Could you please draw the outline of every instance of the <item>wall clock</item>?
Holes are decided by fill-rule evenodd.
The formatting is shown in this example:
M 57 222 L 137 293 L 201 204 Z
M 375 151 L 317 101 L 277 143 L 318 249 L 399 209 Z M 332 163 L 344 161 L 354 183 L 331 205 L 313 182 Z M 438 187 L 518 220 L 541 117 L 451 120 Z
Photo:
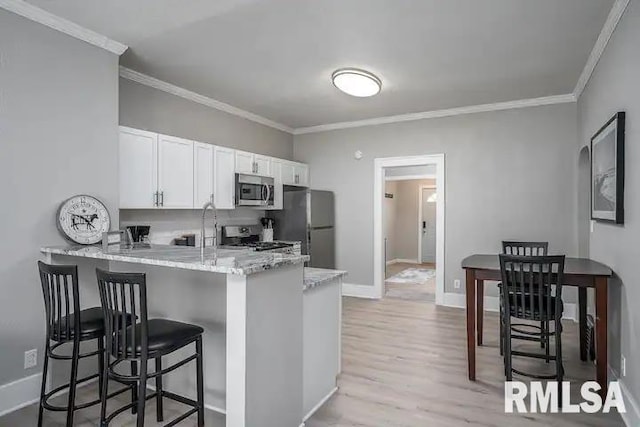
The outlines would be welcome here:
M 94 197 L 86 195 L 78 195 L 65 200 L 60 206 L 57 213 L 57 224 L 58 228 L 66 238 L 76 243 L 87 245 L 99 243 L 102 239 L 102 233 L 109 231 L 111 226 L 110 217 L 107 209 L 103 203 Z

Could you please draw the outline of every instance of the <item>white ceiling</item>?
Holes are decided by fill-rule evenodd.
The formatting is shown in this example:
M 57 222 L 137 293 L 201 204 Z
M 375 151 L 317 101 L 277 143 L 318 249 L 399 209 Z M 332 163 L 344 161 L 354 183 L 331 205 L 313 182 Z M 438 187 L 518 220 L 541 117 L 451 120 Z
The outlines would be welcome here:
M 215 0 L 27 0 L 34 5 L 130 46 L 120 62 L 127 67 L 294 128 L 394 115 L 571 93 L 615 0 Z M 336 90 L 329 80 L 333 70 L 349 66 L 364 68 L 378 75 L 383 80 L 383 90 L 377 97 L 363 99 L 352 98 Z

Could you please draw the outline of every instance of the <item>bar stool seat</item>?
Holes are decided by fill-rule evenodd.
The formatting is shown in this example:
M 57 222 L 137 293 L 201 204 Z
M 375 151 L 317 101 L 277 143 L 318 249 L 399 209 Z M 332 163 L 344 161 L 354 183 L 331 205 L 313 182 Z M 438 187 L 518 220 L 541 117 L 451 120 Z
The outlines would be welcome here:
M 204 333 L 204 329 L 199 326 L 171 320 L 163 319 L 149 319 L 147 324 L 148 326 L 148 358 L 155 358 L 172 352 L 183 347 L 188 343 L 193 342 L 196 338 Z M 141 344 L 139 341 L 136 346 L 135 355 L 137 357 L 141 356 L 142 348 Z M 141 324 L 135 325 L 135 335 L 140 337 L 141 331 Z M 126 350 L 129 354 L 133 353 L 131 342 L 128 342 Z M 130 336 L 132 326 L 128 326 L 125 331 L 126 336 Z M 117 334 L 119 340 L 122 340 L 122 332 Z
M 104 324 L 103 313 L 101 307 L 93 307 L 80 311 L 80 341 L 94 339 L 104 336 Z M 54 322 L 52 338 L 57 341 L 63 341 L 72 340 L 76 330 L 71 326 L 69 336 L 66 335 L 67 325 L 67 320 L 72 326 L 74 323 L 75 313 L 73 313 L 68 316 L 63 317 L 60 322 L 60 329 L 58 326 L 58 322 Z M 57 334 L 58 329 L 61 331 L 60 335 Z

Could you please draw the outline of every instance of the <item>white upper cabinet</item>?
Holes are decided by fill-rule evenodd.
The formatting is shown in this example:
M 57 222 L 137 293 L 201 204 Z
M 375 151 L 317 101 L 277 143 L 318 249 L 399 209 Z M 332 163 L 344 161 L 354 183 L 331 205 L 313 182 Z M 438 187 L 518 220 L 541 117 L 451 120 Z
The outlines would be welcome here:
M 157 134 L 140 130 L 120 126 L 119 147 L 119 178 L 120 208 L 152 208 L 156 206 L 157 200 Z
M 254 174 L 255 170 L 254 155 L 251 153 L 235 150 L 235 172 L 242 174 Z
M 193 208 L 194 204 L 194 163 L 193 142 L 180 138 L 163 135 L 159 135 L 158 140 L 158 180 L 159 202 L 160 207 L 167 208 Z
M 281 171 L 283 184 L 286 185 L 308 187 L 309 183 L 308 174 L 308 166 L 305 164 L 293 162 L 288 162 L 284 161 L 282 165 L 282 169 Z
M 235 150 L 223 147 L 215 146 L 214 151 L 214 202 L 217 209 L 235 209 L 235 186 L 236 160 L 237 158 Z
M 294 179 L 295 185 L 305 187 L 309 187 L 309 180 L 308 165 L 300 163 L 296 163 L 294 166 Z
M 254 154 L 255 172 L 256 175 L 265 176 L 272 176 L 272 172 L 271 168 L 272 164 L 272 158 L 266 156 Z
M 271 158 L 266 156 L 236 150 L 235 159 L 235 173 L 265 176 L 271 176 Z
M 286 161 L 281 163 L 281 180 L 284 185 L 295 185 L 295 163 Z
M 194 148 L 193 152 L 194 172 L 193 178 L 194 188 L 194 207 L 196 208 L 204 206 L 204 204 L 212 200 L 214 184 L 213 170 L 214 160 L 214 146 L 210 144 L 194 142 Z

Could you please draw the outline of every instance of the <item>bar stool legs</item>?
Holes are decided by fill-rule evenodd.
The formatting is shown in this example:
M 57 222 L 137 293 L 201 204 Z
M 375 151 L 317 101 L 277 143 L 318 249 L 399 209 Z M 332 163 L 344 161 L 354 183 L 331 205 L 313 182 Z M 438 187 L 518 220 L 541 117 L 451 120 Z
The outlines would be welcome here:
M 158 422 L 163 421 L 163 413 L 162 390 L 162 376 L 158 375 L 155 380 L 156 386 L 156 417 Z M 161 357 L 157 357 L 155 360 L 155 368 L 156 372 L 161 372 L 162 368 Z

